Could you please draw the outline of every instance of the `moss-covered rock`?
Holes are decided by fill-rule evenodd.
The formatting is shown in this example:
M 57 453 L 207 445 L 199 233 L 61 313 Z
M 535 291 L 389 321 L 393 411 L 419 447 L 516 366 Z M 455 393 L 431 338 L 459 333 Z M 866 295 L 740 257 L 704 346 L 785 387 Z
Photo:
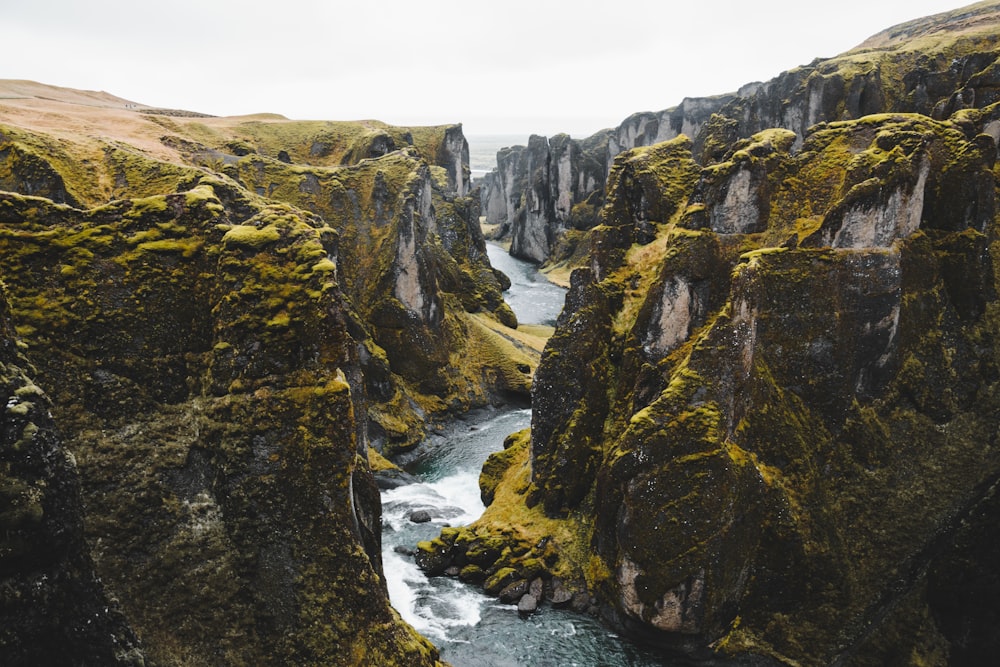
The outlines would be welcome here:
M 943 620 L 945 608 L 968 595 L 927 574 L 939 562 L 991 583 L 996 570 L 983 565 L 996 540 L 968 527 L 970 511 L 984 521 L 1000 465 L 996 440 L 998 357 L 996 342 L 996 183 L 993 144 L 980 138 L 989 111 L 942 123 L 920 115 L 886 115 L 818 126 L 795 152 L 792 135 L 781 129 L 732 145 L 716 166 L 690 171 L 689 147 L 673 142 L 652 150 L 675 158 L 647 163 L 655 174 L 644 180 L 632 176 L 640 151 L 619 156 L 587 269 L 576 270 L 564 311 L 537 372 L 530 461 L 520 464 L 506 451 L 488 471 L 493 501 L 474 529 L 482 540 L 505 535 L 496 516 L 522 526 L 536 509 L 545 509 L 547 534 L 561 558 L 546 569 L 563 568 L 569 581 L 585 582 L 610 624 L 672 650 L 770 658 L 799 664 L 874 663 L 892 653 L 938 664 L 949 652 L 979 655 L 991 645 L 989 635 L 967 615 L 968 647 Z M 743 210 L 726 206 L 740 173 L 747 174 Z M 973 555 L 960 565 L 949 544 L 960 535 Z M 974 605 L 988 619 L 996 605 Z M 653 239 L 641 234 L 655 220 Z
M 491 363 L 466 344 L 469 325 L 463 313 L 484 313 L 511 329 L 517 320 L 503 300 L 501 284 L 489 265 L 479 221 L 478 196 L 470 197 L 468 147 L 460 125 L 402 128 L 378 122 L 293 121 L 266 115 L 244 118 L 208 118 L 195 115 L 131 114 L 104 124 L 68 106 L 61 111 L 70 122 L 63 128 L 18 117 L 0 129 L 0 188 L 85 208 L 144 198 L 128 214 L 135 217 L 164 202 L 162 194 L 189 192 L 207 173 L 227 187 L 219 189 L 220 203 L 233 208 L 237 223 L 227 231 L 226 243 L 254 246 L 275 242 L 276 227 L 259 218 L 247 223 L 263 207 L 252 195 L 315 213 L 340 235 L 339 268 L 326 258 L 323 247 L 311 248 L 317 270 L 337 271 L 358 322 L 351 334 L 364 345 L 361 362 L 373 402 L 366 411 L 376 446 L 387 451 L 416 446 L 424 432 L 423 424 L 450 412 L 526 396 L 525 379 L 495 381 Z M 195 240 L 172 237 L 154 229 L 133 237 L 139 251 L 190 255 Z M 277 312 L 268 322 L 278 328 L 287 316 Z M 461 368 L 452 375 L 443 370 L 458 361 Z
M 18 277 L 10 282 L 13 316 L 40 377 L 54 386 L 52 411 L 61 421 L 80 468 L 97 573 L 118 598 L 152 660 L 192 664 L 268 662 L 362 664 L 375 654 L 385 663 L 436 664 L 436 652 L 390 609 L 381 575 L 377 490 L 367 464 L 363 426 L 354 416 L 366 410 L 355 341 L 348 332 L 352 315 L 338 284 L 337 232 L 317 217 L 284 204 L 265 204 L 221 181 L 206 180 L 192 190 L 151 200 L 121 201 L 92 211 L 58 207 L 47 200 L 3 194 L 1 242 L 4 267 Z
M 52 406 L 46 394 L 27 376 L 30 367 L 20 348 L 11 318 L 6 291 L 0 284 L 0 381 L 5 389 L 0 450 L 0 586 L 0 660 L 9 665 L 63 664 L 145 665 L 139 642 L 119 607 L 99 579 L 84 538 L 84 512 L 77 464 L 65 446 L 50 413 Z
M 684 134 L 692 140 L 695 159 L 703 166 L 732 161 L 735 144 L 776 128 L 795 134 L 792 146 L 798 150 L 814 124 L 853 120 L 881 113 L 918 113 L 940 120 L 971 110 L 987 109 L 1000 101 L 995 38 L 998 21 L 994 3 L 984 2 L 889 28 L 842 55 L 818 59 L 784 72 L 767 81 L 747 84 L 734 92 L 711 97 L 683 99 L 677 106 L 658 112 L 634 113 L 615 128 L 602 130 L 583 140 L 569 140 L 563 135 L 531 138 L 529 145 L 506 148 L 497 154 L 497 169 L 486 177 L 482 195 L 484 215 L 500 237 L 512 241 L 514 253 L 545 265 L 564 265 L 580 237 L 566 236 L 570 230 L 588 231 L 603 223 L 599 215 L 606 194 L 615 190 L 610 180 L 615 159 L 624 152 L 669 141 Z M 733 231 L 766 228 L 768 190 L 760 188 L 763 165 L 737 155 L 737 161 L 703 184 L 723 191 L 708 196 L 713 203 L 711 224 Z M 586 266 L 586 257 L 577 257 L 571 268 Z M 747 198 L 752 191 L 758 200 Z
M 53 385 L 53 404 L 80 464 L 96 565 L 157 662 L 323 662 L 334 664 L 434 663 L 437 654 L 390 611 L 381 579 L 378 492 L 369 469 L 369 443 L 387 454 L 419 443 L 427 423 L 473 406 L 527 400 L 544 338 L 519 330 L 488 260 L 479 221 L 478 196 L 469 196 L 468 148 L 460 127 L 399 128 L 380 123 L 299 122 L 266 116 L 232 120 L 151 113 L 102 124 L 89 135 L 18 120 L 0 130 L 0 187 L 12 192 L 0 198 L 3 269 L 19 275 L 11 286 L 15 322 L 41 377 Z
M 505 392 L 523 393 L 523 387 L 496 386 L 482 379 L 491 364 L 470 341 L 468 314 L 487 313 L 508 327 L 516 326 L 516 318 L 503 301 L 500 285 L 488 262 L 484 240 L 479 227 L 476 200 L 449 192 L 449 178 L 406 152 L 398 152 L 346 169 L 307 168 L 249 155 L 236 165 L 236 177 L 253 190 L 317 213 L 338 232 L 339 273 L 343 287 L 371 337 L 363 359 L 367 376 L 380 383 L 371 394 L 376 401 L 373 423 L 377 440 L 390 450 L 415 446 L 422 434 L 422 418 L 409 406 L 415 400 L 424 416 L 504 400 Z

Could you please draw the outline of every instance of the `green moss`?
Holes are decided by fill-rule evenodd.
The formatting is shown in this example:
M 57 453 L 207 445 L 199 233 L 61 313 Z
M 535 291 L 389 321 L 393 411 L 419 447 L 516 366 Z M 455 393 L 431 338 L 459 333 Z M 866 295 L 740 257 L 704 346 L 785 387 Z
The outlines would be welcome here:
M 138 244 L 138 250 L 143 251 L 162 253 L 177 253 L 186 258 L 191 257 L 203 247 L 204 243 L 202 239 L 195 237 L 190 237 L 186 239 L 163 239 L 143 242 Z
M 484 591 L 490 595 L 497 595 L 505 587 L 521 577 L 518 571 L 511 567 L 503 567 L 487 578 L 483 585 Z
M 312 271 L 317 272 L 328 272 L 335 273 L 337 269 L 337 264 L 328 258 L 324 258 L 312 266 Z
M 281 238 L 281 234 L 275 226 L 269 225 L 259 228 L 255 226 L 247 225 L 234 225 L 223 237 L 223 242 L 229 244 L 247 247 L 255 249 L 276 242 Z
M 26 401 L 24 402 L 20 402 L 12 405 L 8 404 L 6 408 L 6 412 L 11 415 L 18 416 L 27 416 L 34 408 L 34 403 Z
M 266 322 L 266 326 L 273 328 L 287 328 L 290 323 L 290 316 L 287 312 L 283 311 Z
M 132 206 L 128 213 L 129 216 L 135 218 L 141 218 L 152 214 L 166 212 L 168 208 L 166 198 L 162 196 L 153 196 L 144 198 L 132 200 Z
M 437 153 L 447 127 L 404 133 L 372 123 L 332 125 L 253 121 L 240 130 L 228 119 L 141 118 L 164 144 L 151 150 L 97 142 L 72 146 L 53 168 L 99 208 L 79 210 L 13 196 L 1 196 L 0 256 L 16 279 L 15 316 L 53 389 L 53 401 L 72 432 L 87 483 L 104 490 L 93 496 L 92 534 L 109 546 L 102 556 L 107 578 L 128 599 L 155 662 L 169 662 L 204 650 L 206 636 L 219 638 L 206 652 L 232 664 L 260 662 L 261 645 L 273 648 L 291 664 L 338 662 L 348 655 L 380 664 L 435 664 L 437 654 L 388 610 L 369 562 L 342 517 L 349 481 L 362 489 L 364 461 L 358 457 L 349 385 L 336 367 L 353 364 L 358 336 L 375 366 L 385 365 L 385 392 L 365 416 L 405 444 L 419 440 L 424 418 L 489 402 L 511 390 L 526 396 L 547 331 L 517 331 L 505 313 L 495 275 L 485 265 L 471 221 L 476 202 L 444 193 L 445 172 L 414 157 Z M 376 323 L 372 314 L 391 292 L 399 240 L 404 233 L 418 235 L 419 264 L 431 278 L 428 287 L 444 317 L 440 325 L 415 326 L 411 315 Z M 254 541 L 256 529 L 282 532 L 292 524 L 268 559 L 310 565 L 294 579 L 251 581 L 239 566 L 241 540 Z M 300 615 L 287 623 L 306 630 L 276 647 L 263 629 L 251 646 L 239 638 L 258 633 L 247 620 L 274 612 L 250 607 L 292 589 Z M 388 135 L 404 151 L 345 169 L 339 165 L 356 140 L 358 126 L 372 136 Z M 130 575 L 137 543 L 146 543 L 148 572 L 175 573 L 193 552 L 201 564 L 196 572 L 155 582 Z M 208 477 L 230 481 L 233 515 L 219 513 L 209 493 L 180 497 Z M 418 372 L 405 379 L 388 368 L 402 357 L 421 357 Z M 418 386 L 427 367 L 442 379 L 440 397 Z M 180 603 L 194 623 L 179 629 L 172 619 Z M 233 527 L 231 539 L 221 525 L 251 515 L 262 520 Z M 171 165 L 149 156 L 173 151 L 184 164 Z M 313 535 L 324 535 L 329 548 L 314 549 Z M 291 166 L 275 160 L 281 150 L 300 165 Z M 357 311 L 347 307 L 338 286 L 351 296 Z M 507 558 L 524 557 L 523 549 L 507 549 Z M 295 524 L 303 516 L 316 517 L 316 524 Z M 225 172 L 208 178 L 204 167 Z M 262 591 L 251 600 L 240 591 Z M 327 509 L 312 512 L 320 498 Z

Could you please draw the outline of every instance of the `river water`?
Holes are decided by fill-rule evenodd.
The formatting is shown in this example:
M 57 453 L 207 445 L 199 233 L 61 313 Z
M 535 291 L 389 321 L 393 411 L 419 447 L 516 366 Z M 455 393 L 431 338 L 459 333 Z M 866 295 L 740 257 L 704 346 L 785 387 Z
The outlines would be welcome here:
M 419 449 L 421 457 L 405 467 L 421 481 L 382 492 L 383 518 L 383 558 L 391 602 L 405 620 L 440 648 L 442 659 L 457 667 L 653 667 L 669 663 L 625 642 L 589 616 L 542 606 L 539 613 L 523 619 L 513 605 L 506 605 L 451 577 L 426 577 L 416 566 L 412 557 L 396 549 L 413 549 L 418 541 L 435 538 L 444 525 L 459 526 L 472 522 L 485 510 L 479 497 L 478 476 L 486 457 L 501 449 L 506 435 L 530 426 L 531 409 L 478 410 L 456 421 L 440 432 L 430 435 Z M 566 291 L 548 282 L 532 265 L 510 257 L 502 248 L 488 245 L 490 262 L 510 277 L 513 286 L 505 296 L 522 324 L 555 324 Z M 428 510 L 434 518 L 428 523 L 416 524 L 408 519 L 415 510 Z

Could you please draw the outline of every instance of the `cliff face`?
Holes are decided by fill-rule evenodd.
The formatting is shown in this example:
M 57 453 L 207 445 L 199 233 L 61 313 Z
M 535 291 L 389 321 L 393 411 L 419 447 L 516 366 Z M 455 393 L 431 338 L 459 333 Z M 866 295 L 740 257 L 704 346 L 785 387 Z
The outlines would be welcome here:
M 5 289 L 0 288 L 0 374 L 6 394 L 0 446 L 0 523 L 4 536 L 0 546 L 0 577 L 4 583 L 0 597 L 0 646 L 5 665 L 73 664 L 138 665 L 145 664 L 135 636 L 118 607 L 107 595 L 84 543 L 83 526 L 84 517 L 77 466 L 72 456 L 68 453 L 49 413 L 51 405 L 45 394 L 27 375 L 30 368 L 17 343 Z
M 350 312 L 337 286 L 336 232 L 315 218 L 281 205 L 264 206 L 248 218 L 242 217 L 253 204 L 222 183 L 206 181 L 188 192 L 119 202 L 89 211 L 60 207 L 46 200 L 4 194 L 0 245 L 18 325 L 41 381 L 52 386 L 53 411 L 79 464 L 87 508 L 86 525 L 98 574 L 118 596 L 150 659 L 192 664 L 326 661 L 353 665 L 355 650 L 433 665 L 435 651 L 402 625 L 389 607 L 379 573 L 378 504 L 356 412 L 364 409 L 363 389 L 348 380 L 358 376 L 358 350 L 348 331 Z
M 321 216 L 342 238 L 341 282 L 362 325 L 352 332 L 365 343 L 361 358 L 370 399 L 369 422 L 376 447 L 390 451 L 414 446 L 420 440 L 427 417 L 511 398 L 527 399 L 531 376 L 484 358 L 470 347 L 480 326 L 468 316 L 481 312 L 511 328 L 517 320 L 502 299 L 501 282 L 490 267 L 479 223 L 478 195 L 469 196 L 468 147 L 460 127 L 398 128 L 379 123 L 300 122 L 268 117 L 241 119 L 182 118 L 113 110 L 90 116 L 74 108 L 51 119 L 44 111 L 5 109 L 11 123 L 0 126 L 0 156 L 6 157 L 6 170 L 0 165 L 0 187 L 76 206 L 97 206 L 113 198 L 144 197 L 191 189 L 205 173 L 215 174 L 237 187 L 274 202 L 284 202 Z M 453 358 L 463 360 L 458 369 L 446 370 Z
M 210 119 L 43 105 L 29 100 L 0 108 L 0 257 L 12 314 L 4 323 L 10 349 L 14 324 L 23 356 L 9 362 L 27 368 L 52 400 L 32 398 L 12 365 L 3 471 L 10 507 L 5 543 L 5 590 L 17 591 L 60 567 L 67 572 L 43 599 L 5 597 L 2 611 L 19 640 L 3 643 L 3 662 L 24 665 L 56 630 L 78 632 L 72 648 L 87 665 L 146 660 L 159 664 L 438 664 L 436 650 L 401 620 L 388 604 L 381 567 L 379 495 L 368 462 L 371 446 L 386 452 L 418 443 L 426 423 L 453 411 L 528 396 L 534 358 L 502 333 L 517 322 L 505 304 L 478 225 L 478 198 L 468 196 L 467 148 L 460 127 L 394 128 L 380 124 L 297 123 L 274 118 Z M 73 610 L 91 617 L 98 639 L 79 629 Z M 42 472 L 28 445 L 47 448 Z M 33 564 L 37 543 L 57 547 Z M 45 408 L 56 422 L 34 415 Z M 49 435 L 58 423 L 63 442 Z
M 583 140 L 575 140 L 564 134 L 549 138 L 533 135 L 527 147 L 517 146 L 498 152 L 497 169 L 486 176 L 481 190 L 482 210 L 488 224 L 497 225 L 496 237 L 511 240 L 511 255 L 533 262 L 566 262 L 574 252 L 576 240 L 571 230 L 587 230 L 597 224 L 609 172 L 615 156 L 626 150 L 672 139 L 682 134 L 694 137 L 714 113 L 733 96 L 723 96 L 712 98 L 687 98 L 677 107 L 660 112 L 634 114 L 615 129 L 602 131 Z M 568 246 L 561 244 L 569 233 Z
M 663 142 L 682 135 L 696 136 L 714 113 L 734 96 L 722 96 L 710 98 L 687 98 L 677 107 L 660 112 L 634 114 L 616 128 L 603 131 L 583 140 L 575 140 L 564 134 L 550 138 L 532 136 L 527 147 L 517 146 L 503 150 L 497 156 L 497 169 L 486 176 L 481 190 L 482 208 L 487 224 L 498 225 L 495 237 L 511 240 L 511 255 L 539 263 L 567 263 L 574 253 L 579 239 L 572 231 L 588 230 L 597 224 L 611 165 L 618 154 L 631 148 Z
M 577 143 L 592 145 L 591 152 L 580 150 L 580 160 L 604 161 L 605 170 L 591 172 L 593 188 L 576 183 L 568 189 L 548 171 L 528 170 L 509 163 L 492 174 L 482 191 L 483 207 L 488 223 L 501 225 L 498 233 L 513 240 L 521 236 L 548 239 L 547 253 L 539 246 L 512 246 L 512 253 L 533 261 L 572 267 L 580 266 L 579 237 L 567 229 L 590 229 L 597 223 L 607 177 L 616 155 L 625 150 L 666 141 L 683 134 L 693 140 L 695 160 L 706 166 L 723 159 L 732 143 L 773 127 L 794 131 L 798 148 L 813 124 L 852 119 L 883 112 L 919 113 L 943 120 L 962 108 L 984 108 L 1000 99 L 995 61 L 997 9 L 995 3 L 983 2 L 968 8 L 897 26 L 877 35 L 846 54 L 790 70 L 767 82 L 748 84 L 735 93 L 709 98 L 684 99 L 679 106 L 656 113 L 635 114 L 616 127 Z M 526 192 L 547 192 L 551 202 L 560 200 L 580 213 L 569 226 L 552 205 L 534 205 L 537 215 L 521 215 L 535 201 Z M 513 189 L 496 187 L 499 182 L 521 184 Z M 987 128 L 995 137 L 1000 129 Z
M 957 68 L 940 83 L 985 103 L 945 113 L 937 102 L 923 108 L 933 114 L 885 113 L 804 127 L 792 122 L 740 136 L 771 121 L 714 115 L 697 141 L 683 137 L 626 152 L 615 158 L 601 215 L 535 377 L 532 429 L 489 460 L 480 481 L 488 508 L 481 521 L 421 546 L 424 567 L 467 563 L 459 575 L 503 596 L 506 586 L 539 578 L 583 597 L 579 604 L 627 633 L 696 658 L 734 657 L 780 664 L 970 664 L 988 662 L 996 651 L 997 583 L 996 492 L 1000 483 L 997 241 L 997 126 L 1000 104 L 992 104 L 985 76 L 995 58 L 992 39 L 974 33 L 996 17 L 992 3 L 930 21 L 934 42 L 893 46 L 893 81 L 926 79 L 908 74 L 918 61 L 940 74 L 945 50 Z M 816 98 L 817 117 L 872 111 L 849 91 L 870 89 L 845 79 Z M 753 86 L 725 109 L 766 98 L 765 87 Z M 901 104 L 904 96 L 883 85 L 885 105 Z M 789 98 L 791 89 L 772 82 L 768 95 Z M 918 38 L 930 30 L 917 24 L 902 31 Z M 798 81 L 820 80 L 816 66 Z M 807 108 L 791 101 L 784 111 Z
M 530 486 L 520 477 L 520 513 L 544 512 L 579 535 L 554 550 L 565 558 L 583 548 L 578 571 L 612 624 L 677 650 L 763 655 L 804 664 L 878 664 L 902 650 L 936 663 L 949 654 L 984 655 L 995 648 L 995 636 L 976 624 L 996 613 L 940 579 L 968 547 L 973 572 L 994 587 L 998 573 L 978 559 L 997 548 L 985 527 L 1000 476 L 996 273 L 996 145 L 979 132 L 997 117 L 992 109 L 945 123 L 914 115 L 887 115 L 817 127 L 793 154 L 794 134 L 776 129 L 735 145 L 723 163 L 699 170 L 685 139 L 625 153 L 617 160 L 588 269 L 576 270 L 567 303 L 537 373 L 530 453 Z M 941 619 L 969 602 L 952 627 Z
M 420 436 L 423 417 L 412 405 L 416 398 L 423 413 L 432 414 L 487 404 L 503 396 L 519 394 L 526 399 L 531 380 L 525 373 L 502 372 L 487 380 L 493 360 L 484 360 L 477 352 L 468 314 L 482 311 L 513 328 L 517 320 L 503 300 L 500 283 L 489 265 L 475 198 L 457 197 L 448 190 L 449 179 L 444 168 L 428 165 L 406 151 L 364 162 L 351 169 L 329 170 L 290 165 L 254 155 L 242 158 L 225 170 L 249 189 L 316 213 L 338 230 L 341 284 L 369 334 L 361 360 L 368 391 L 378 409 L 372 413 L 372 435 L 380 447 L 412 446 Z M 454 358 L 464 358 L 464 364 L 453 364 Z

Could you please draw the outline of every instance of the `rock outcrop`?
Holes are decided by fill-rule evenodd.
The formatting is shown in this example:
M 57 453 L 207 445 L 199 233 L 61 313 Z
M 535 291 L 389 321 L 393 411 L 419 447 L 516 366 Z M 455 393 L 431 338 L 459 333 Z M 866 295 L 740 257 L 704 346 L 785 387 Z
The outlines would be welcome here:
M 984 564 L 998 546 L 989 530 L 1000 473 L 996 266 L 996 144 L 980 133 L 1000 112 L 995 108 L 942 123 L 920 115 L 886 115 L 818 126 L 793 153 L 794 136 L 786 130 L 766 131 L 733 146 L 725 162 L 699 169 L 685 138 L 625 153 L 617 159 L 588 268 L 575 270 L 567 302 L 536 375 L 530 455 L 513 447 L 489 461 L 480 482 L 489 506 L 481 521 L 422 546 L 442 563 L 464 566 L 459 575 L 493 589 L 511 582 L 558 578 L 595 597 L 604 620 L 627 633 L 690 656 L 753 656 L 800 664 L 881 664 L 899 654 L 942 665 L 949 655 L 978 660 L 996 650 L 995 634 L 983 624 L 998 615 L 996 603 L 973 600 L 965 582 L 973 578 L 995 594 L 1000 571 Z
M 998 581 L 995 494 L 1000 483 L 1000 358 L 997 279 L 997 117 L 984 86 L 969 96 L 987 103 L 946 113 L 935 103 L 920 113 L 882 113 L 810 126 L 741 127 L 727 139 L 721 129 L 736 127 L 718 113 L 710 123 L 712 144 L 682 137 L 617 156 L 599 223 L 590 234 L 588 260 L 573 273 L 564 310 L 535 375 L 532 429 L 488 462 L 480 482 L 488 508 L 481 520 L 420 547 L 446 563 L 493 591 L 516 580 L 559 580 L 617 629 L 695 660 L 729 657 L 769 664 L 979 664 L 995 653 Z M 955 62 L 982 73 L 996 57 L 981 20 L 996 21 L 996 3 L 985 3 L 904 31 L 934 40 L 892 50 L 934 65 L 936 48 L 947 43 Z M 850 83 L 815 108 L 841 116 L 852 98 Z M 970 73 L 945 84 L 967 88 L 987 77 Z M 902 59 L 896 80 L 907 79 L 910 66 Z
M 0 166 L 0 188 L 79 207 L 98 206 L 116 198 L 128 199 L 189 190 L 208 172 L 267 200 L 287 203 L 318 215 L 340 234 L 341 283 L 362 325 L 351 333 L 365 343 L 361 358 L 369 396 L 368 421 L 375 446 L 387 452 L 413 447 L 422 437 L 425 421 L 441 414 L 511 399 L 527 401 L 531 376 L 515 369 L 524 359 L 508 364 L 495 354 L 485 357 L 476 351 L 508 345 L 504 337 L 485 331 L 478 314 L 514 328 L 517 320 L 503 300 L 501 278 L 490 267 L 479 222 L 479 196 L 469 191 L 468 147 L 459 125 L 422 128 L 399 128 L 372 121 L 362 123 L 298 121 L 269 117 L 194 120 L 115 110 L 92 116 L 72 107 L 64 113 L 80 124 L 53 136 L 52 124 L 68 124 L 63 116 L 53 120 L 37 113 L 23 118 L 10 109 L 11 124 L 0 125 L 0 155 L 7 157 L 6 169 Z
M 437 665 L 437 651 L 391 610 L 382 574 L 379 494 L 368 460 L 417 443 L 427 423 L 468 407 L 528 398 L 537 352 L 514 346 L 516 319 L 501 298 L 501 278 L 490 267 L 478 221 L 478 196 L 468 196 L 468 153 L 460 127 L 394 128 L 375 123 L 297 123 L 278 118 L 220 119 L 65 106 L 54 120 L 28 100 L 3 107 L 0 124 L 0 260 L 12 314 L 3 320 L 9 350 L 15 326 L 21 356 L 4 358 L 11 399 L 5 419 L 5 587 L 2 613 L 17 639 L 3 645 L 3 663 L 30 664 L 46 650 L 72 651 L 80 664 L 226 664 Z M 46 397 L 17 370 L 29 364 Z M 58 632 L 73 634 L 59 646 L 45 647 L 42 637 L 59 640 Z
M 635 114 L 615 129 L 604 130 L 582 141 L 570 141 L 581 148 L 571 153 L 570 165 L 560 167 L 562 172 L 587 172 L 587 179 L 568 182 L 559 179 L 555 168 L 537 169 L 543 158 L 550 166 L 558 162 L 557 139 L 533 138 L 527 150 L 534 152 L 532 161 L 511 162 L 498 153 L 498 169 L 487 176 L 482 192 L 484 214 L 490 224 L 498 225 L 497 235 L 512 241 L 511 254 L 567 271 L 584 263 L 577 247 L 590 241 L 575 232 L 596 226 L 614 156 L 628 149 L 663 142 L 684 134 L 694 142 L 694 158 L 705 167 L 723 159 L 733 142 L 775 127 L 795 132 L 795 148 L 799 147 L 813 125 L 886 112 L 920 113 L 941 120 L 964 108 L 984 108 L 1000 100 L 995 51 L 996 4 L 985 2 L 959 10 L 896 26 L 873 37 L 847 53 L 789 70 L 766 82 L 749 83 L 734 93 L 707 98 L 689 98 L 664 112 Z M 546 239 L 546 243 L 516 244 L 518 238 Z M 576 211 L 571 225 L 563 210 Z M 523 147 L 512 147 L 507 154 L 523 152 Z M 997 127 L 985 129 L 996 136 Z M 547 140 L 554 147 L 544 152 Z
M 564 134 L 548 138 L 532 135 L 527 147 L 515 146 L 497 153 L 497 169 L 486 175 L 481 191 L 483 213 L 488 224 L 497 226 L 494 237 L 511 241 L 510 253 L 514 256 L 537 263 L 567 261 L 572 256 L 577 240 L 572 231 L 588 230 L 597 224 L 609 172 L 615 156 L 628 149 L 667 141 L 681 135 L 696 136 L 711 116 L 734 96 L 729 95 L 711 98 L 688 98 L 676 107 L 657 113 L 640 113 L 632 115 L 616 128 L 602 131 L 582 140 L 573 139 Z M 568 234 L 570 242 L 566 248 L 560 245 Z
M 366 461 L 363 423 L 354 417 L 365 409 L 356 344 L 348 332 L 351 313 L 337 285 L 336 232 L 313 216 L 282 205 L 268 205 L 243 218 L 255 204 L 222 182 L 206 180 L 187 192 L 119 202 L 88 211 L 58 206 L 46 200 L 3 193 L 0 244 L 17 326 L 42 383 L 52 386 L 52 410 L 78 463 L 87 510 L 86 528 L 97 573 L 118 598 L 151 661 L 197 664 L 266 662 L 356 664 L 355 651 L 383 656 L 387 664 L 399 661 L 435 664 L 435 651 L 401 622 L 389 606 L 381 578 L 377 491 Z
M 49 412 L 51 405 L 46 395 L 28 376 L 30 366 L 20 350 L 11 317 L 5 289 L 0 286 L 0 378 L 3 382 L 5 407 L 0 444 L 0 571 L 0 659 L 5 665 L 18 666 L 68 664 L 93 665 L 144 665 L 144 658 L 133 631 L 115 601 L 111 599 L 97 575 L 84 541 L 84 514 L 76 462 L 66 448 Z

